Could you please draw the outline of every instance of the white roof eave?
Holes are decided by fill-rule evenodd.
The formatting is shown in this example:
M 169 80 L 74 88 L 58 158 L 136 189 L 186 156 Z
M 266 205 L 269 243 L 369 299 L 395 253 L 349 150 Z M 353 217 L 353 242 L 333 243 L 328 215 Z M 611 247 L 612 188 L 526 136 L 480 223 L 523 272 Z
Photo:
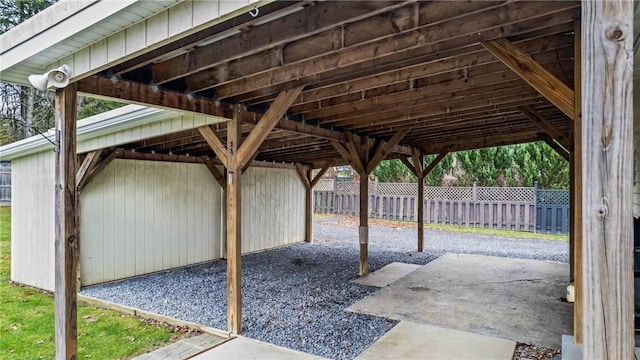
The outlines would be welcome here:
M 77 130 L 78 142 L 86 141 L 104 134 L 164 120 L 179 114 L 171 111 L 137 105 L 128 105 L 117 109 L 100 114 L 78 121 L 77 126 Z M 5 145 L 0 147 L 0 160 L 10 160 L 51 149 L 55 149 L 53 143 L 56 140 L 55 131 L 51 129 L 44 134 L 37 135 Z

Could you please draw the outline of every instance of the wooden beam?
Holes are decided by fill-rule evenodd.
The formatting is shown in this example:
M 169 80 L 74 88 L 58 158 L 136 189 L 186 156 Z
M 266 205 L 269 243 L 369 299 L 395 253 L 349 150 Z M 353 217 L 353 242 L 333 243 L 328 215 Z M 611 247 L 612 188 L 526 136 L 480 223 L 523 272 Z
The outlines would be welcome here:
M 530 56 L 522 51 L 505 38 L 480 42 L 483 46 L 530 85 L 567 115 L 572 121 L 575 117 L 574 106 L 574 92 L 566 85 L 547 70 L 534 61 Z
M 88 153 L 82 163 L 76 175 L 76 185 L 78 189 L 82 188 L 86 180 L 86 176 L 93 168 L 98 162 L 102 151 L 101 149 L 94 151 Z
M 399 130 L 387 141 L 381 145 L 373 156 L 368 162 L 366 170 L 367 174 L 371 173 L 378 164 L 390 154 L 394 146 L 396 146 L 409 131 L 411 129 L 408 127 Z
M 198 128 L 199 132 L 214 152 L 225 168 L 227 167 L 227 150 L 222 141 L 209 126 L 203 126 Z
M 423 170 L 423 177 L 426 177 L 449 153 L 452 149 L 452 147 L 447 147 L 440 151 L 440 152 L 436 158 Z
M 335 160 L 329 160 L 323 164 L 321 169 L 315 176 L 311 181 L 311 188 L 313 188 L 326 172 L 330 167 L 332 167 L 335 162 Z
M 119 148 L 114 150 L 107 156 L 101 160 L 90 170 L 89 170 L 88 174 L 83 177 L 83 182 L 79 188 L 80 189 L 84 188 L 88 184 L 110 163 L 113 159 L 118 157 L 123 153 L 123 149 Z
M 398 156 L 397 159 L 399 159 L 414 175 L 418 176 L 417 170 L 416 169 L 412 163 L 410 162 L 409 161 L 408 157 L 402 156 Z
M 524 115 L 541 129 L 551 136 L 555 140 L 561 144 L 566 148 L 570 148 L 570 141 L 569 137 L 560 130 L 553 124 L 538 112 L 532 107 L 527 105 L 528 106 L 517 107 Z
M 221 187 L 222 189 L 226 191 L 226 183 L 224 174 L 220 172 L 216 166 L 216 164 L 209 157 L 205 156 L 199 158 L 202 162 L 208 169 L 212 175 Z
M 303 87 L 299 87 L 281 92 L 255 127 L 242 143 L 238 150 L 238 159 L 241 169 L 253 158 L 259 147 L 266 138 L 282 116 L 283 117 L 290 105 L 300 93 Z
M 121 80 L 114 83 L 109 79 L 98 75 L 93 75 L 78 81 L 78 91 L 84 93 L 94 96 L 114 99 L 118 101 L 126 101 L 145 105 L 149 105 L 175 111 L 180 111 L 222 117 L 230 118 L 230 111 L 229 107 L 210 100 L 196 97 L 194 98 L 183 93 L 161 89 L 156 89 L 148 84 L 144 84 L 131 81 Z
M 574 309 L 574 342 L 577 344 L 583 344 L 583 295 L 582 280 L 583 276 L 582 257 L 582 208 L 583 204 L 582 187 L 582 176 L 583 172 L 582 161 L 582 67 L 582 47 L 581 22 L 576 20 L 574 35 L 574 69 L 575 117 L 572 128 L 572 143 L 570 167 L 570 173 L 574 175 L 571 178 L 570 191 L 571 202 L 570 207 L 571 211 L 570 220 L 570 252 L 573 254 L 571 262 L 575 294 Z
M 557 143 L 549 134 L 545 133 L 540 133 L 539 138 L 543 141 L 549 146 L 556 151 L 556 153 L 565 159 L 565 160 L 570 161 L 570 152 L 564 148 L 561 144 Z
M 368 210 L 368 198 L 369 194 L 368 189 L 368 174 L 364 172 L 359 172 L 360 177 L 359 186 L 360 191 L 359 198 L 359 207 L 360 205 L 359 214 L 359 242 L 360 246 L 359 259 L 359 276 L 364 276 L 369 273 L 368 264 Z
M 355 143 L 355 140 L 351 133 L 346 133 L 347 139 L 346 147 L 348 151 L 352 164 L 355 170 L 359 173 L 366 173 L 366 164 L 362 160 L 361 155 L 358 148 Z
M 296 171 L 301 181 L 307 190 L 311 188 L 311 185 L 307 172 L 309 170 L 299 164 L 295 164 Z
M 241 113 L 241 105 L 237 104 L 233 108 L 234 118 L 227 124 L 227 183 L 226 187 L 227 201 L 227 282 L 228 322 L 228 331 L 235 334 L 240 334 L 242 331 L 242 306 L 241 283 L 241 246 L 242 242 L 241 231 L 241 179 L 242 179 L 240 163 L 238 157 L 240 152 L 236 150 L 242 134 L 240 117 Z
M 58 139 L 55 167 L 56 184 L 55 189 L 55 288 L 54 292 L 55 326 L 55 337 L 56 359 L 77 359 L 77 275 L 79 258 L 78 249 L 78 233 L 77 212 L 78 202 L 76 180 L 76 147 L 77 143 L 76 128 L 76 85 L 73 83 L 64 88 L 56 90 L 55 101 L 55 116 Z
M 583 170 L 582 233 L 583 339 L 583 359 L 634 359 L 634 292 L 633 253 L 633 67 L 629 60 L 633 58 L 634 41 L 633 24 L 634 2 L 622 0 L 612 0 L 604 2 L 582 0 L 582 27 L 581 37 L 582 55 L 582 154 Z
M 422 152 L 418 149 L 414 149 L 412 156 L 415 169 L 415 174 L 418 179 L 417 200 L 418 204 L 417 219 L 417 228 L 418 244 L 417 246 L 418 252 L 423 252 L 424 236 L 424 179 L 423 166 L 424 156 Z

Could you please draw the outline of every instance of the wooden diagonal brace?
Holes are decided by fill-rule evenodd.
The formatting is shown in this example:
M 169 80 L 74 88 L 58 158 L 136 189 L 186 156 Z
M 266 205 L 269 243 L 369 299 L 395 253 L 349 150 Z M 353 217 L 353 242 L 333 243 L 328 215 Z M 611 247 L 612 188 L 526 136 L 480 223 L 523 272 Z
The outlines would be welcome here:
M 267 111 L 242 143 L 238 150 L 238 164 L 241 169 L 253 158 L 260 146 L 275 126 L 302 91 L 303 87 L 298 87 L 293 89 L 289 89 L 281 92 L 276 98 Z
M 565 160 L 570 161 L 570 154 L 568 150 L 564 148 L 561 144 L 557 143 L 553 138 L 546 133 L 542 133 L 538 135 L 539 139 L 545 142 L 561 156 L 565 159 Z
M 409 161 L 408 157 L 403 156 L 399 156 L 398 158 L 414 175 L 418 176 L 416 169 L 413 164 Z
M 553 124 L 545 118 L 532 107 L 530 106 L 523 106 L 518 108 L 525 116 L 554 139 L 564 146 L 564 147 L 569 148 L 570 144 L 570 138 L 563 133 Z
M 452 148 L 450 147 L 446 147 L 448 148 L 443 149 L 438 155 L 423 171 L 423 177 L 426 177 L 446 156 L 450 152 Z
M 313 188 L 326 172 L 335 162 L 334 160 L 329 160 L 331 161 L 328 161 L 323 165 L 321 169 L 310 182 L 311 188 Z
M 543 96 L 567 115 L 570 119 L 574 120 L 575 116 L 574 99 L 574 91 L 535 61 L 527 54 L 515 46 L 505 38 L 486 41 L 480 43 L 497 58 L 535 89 Z
M 414 174 L 419 180 L 424 178 L 423 171 L 423 156 L 422 152 L 418 149 L 413 147 L 412 152 L 412 157 L 414 166 L 413 171 L 414 169 Z
M 204 126 L 197 128 L 205 140 L 221 162 L 226 169 L 227 167 L 227 151 L 225 146 L 221 140 L 209 126 Z
M 307 169 L 301 165 L 296 163 L 295 166 L 298 175 L 306 189 L 311 189 L 312 187 L 309 179 L 307 176 Z
M 200 158 L 201 162 L 206 166 L 212 175 L 224 191 L 225 189 L 226 191 L 226 183 L 224 174 L 220 172 L 216 166 L 215 162 L 210 158 L 208 156 L 204 156 Z
M 347 137 L 347 145 L 346 149 L 347 149 L 350 156 L 352 165 L 358 173 L 362 173 L 366 171 L 366 167 L 362 160 L 361 155 L 356 145 L 353 137 L 351 133 L 346 133 Z
M 372 172 L 376 166 L 390 154 L 393 149 L 402 139 L 405 135 L 409 132 L 410 128 L 404 128 L 397 131 L 389 140 L 385 142 L 378 148 L 376 152 L 367 164 L 366 171 L 368 174 Z
M 111 161 L 122 154 L 123 150 L 122 147 L 114 150 L 106 157 L 98 162 L 83 178 L 84 182 L 79 185 L 79 189 L 82 189 L 84 187 L 100 173 Z
M 87 175 L 95 166 L 98 163 L 102 149 L 90 152 L 86 156 L 77 172 L 76 177 L 76 187 L 79 189 L 83 187 L 86 182 Z

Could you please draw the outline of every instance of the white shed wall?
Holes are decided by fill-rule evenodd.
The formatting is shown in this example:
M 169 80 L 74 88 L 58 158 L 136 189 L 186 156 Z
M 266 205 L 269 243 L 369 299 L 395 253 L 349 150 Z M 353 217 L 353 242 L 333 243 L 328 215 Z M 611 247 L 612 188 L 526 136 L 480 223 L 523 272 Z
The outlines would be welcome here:
M 54 151 L 46 151 L 12 161 L 12 206 L 11 229 L 11 280 L 50 291 L 54 290 L 54 230 L 55 186 Z
M 81 192 L 81 280 L 83 285 L 94 284 L 216 259 L 220 257 L 221 233 L 221 188 L 204 165 L 115 159 Z
M 304 240 L 305 194 L 305 189 L 295 170 L 291 169 L 265 168 L 251 167 L 242 176 L 242 253 L 248 253 L 299 242 Z

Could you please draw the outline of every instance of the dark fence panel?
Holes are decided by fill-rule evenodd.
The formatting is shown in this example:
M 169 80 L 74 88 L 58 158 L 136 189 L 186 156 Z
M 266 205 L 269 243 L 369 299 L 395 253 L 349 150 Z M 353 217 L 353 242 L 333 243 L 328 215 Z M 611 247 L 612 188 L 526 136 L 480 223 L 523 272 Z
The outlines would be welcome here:
M 7 161 L 0 161 L 0 204 L 11 204 L 11 163 Z

